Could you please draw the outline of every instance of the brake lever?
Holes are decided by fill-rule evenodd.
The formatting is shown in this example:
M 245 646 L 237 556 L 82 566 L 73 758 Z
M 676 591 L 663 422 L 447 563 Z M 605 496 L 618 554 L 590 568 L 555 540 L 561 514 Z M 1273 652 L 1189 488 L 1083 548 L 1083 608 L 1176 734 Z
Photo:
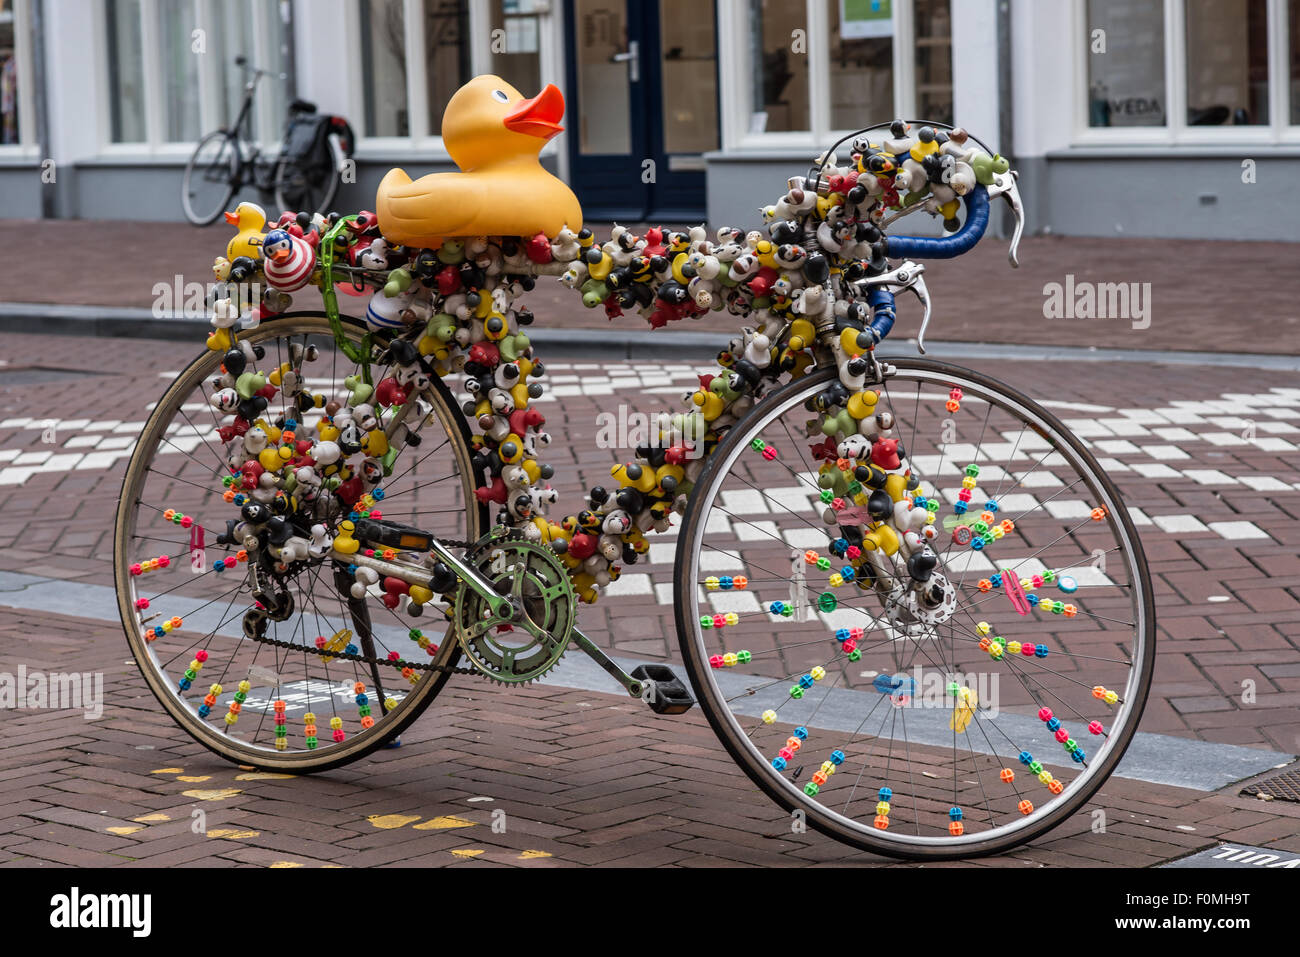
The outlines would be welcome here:
M 906 287 L 915 294 L 923 306 L 924 311 L 921 325 L 917 335 L 917 346 L 920 354 L 925 355 L 924 338 L 925 332 L 931 317 L 931 301 L 924 278 L 918 273 L 912 283 Z
M 931 317 L 931 300 L 924 278 L 925 264 L 907 260 L 893 270 L 860 280 L 858 285 L 865 287 L 888 287 L 891 292 L 908 290 L 915 294 L 922 305 L 924 310 L 922 322 L 917 335 L 918 352 L 925 355 L 924 336 Z
M 1012 169 L 1004 173 L 994 174 L 994 183 L 986 189 L 990 198 L 1001 196 L 1011 208 L 1016 220 L 1008 255 L 1009 261 L 1012 267 L 1019 267 L 1017 253 L 1024 226 L 1024 211 L 1017 185 L 1018 173 Z

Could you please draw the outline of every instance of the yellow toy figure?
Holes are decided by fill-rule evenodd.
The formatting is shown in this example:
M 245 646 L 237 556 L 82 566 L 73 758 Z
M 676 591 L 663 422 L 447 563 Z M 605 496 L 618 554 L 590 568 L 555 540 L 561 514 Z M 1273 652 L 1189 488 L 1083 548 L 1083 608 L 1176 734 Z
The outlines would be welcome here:
M 543 143 L 562 131 L 563 96 L 553 84 L 529 100 L 498 76 L 484 75 L 474 78 L 453 95 L 444 112 L 442 134 L 447 150 L 462 172 L 434 173 L 413 182 L 402 168 L 393 169 L 384 177 L 377 191 L 376 206 L 379 227 L 387 241 L 419 248 L 437 248 L 447 236 L 556 236 L 566 226 L 577 233 L 582 227 L 582 209 L 570 188 L 542 167 L 537 156 Z

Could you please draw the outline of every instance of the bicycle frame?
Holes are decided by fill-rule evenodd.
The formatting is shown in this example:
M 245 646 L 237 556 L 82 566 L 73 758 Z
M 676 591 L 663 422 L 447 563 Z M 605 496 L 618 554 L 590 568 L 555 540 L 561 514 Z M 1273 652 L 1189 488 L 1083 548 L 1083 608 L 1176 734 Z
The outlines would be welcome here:
M 336 262 L 337 239 L 360 217 L 353 215 L 340 218 L 322 237 L 320 249 L 322 300 L 338 349 L 360 368 L 364 383 L 373 384 L 370 362 L 375 340 L 369 331 L 356 346 L 345 334 L 335 286 L 339 272 L 347 272 L 351 281 L 355 273 Z M 924 353 L 923 335 L 930 318 L 930 299 L 923 278 L 924 266 L 907 260 L 898 267 L 852 282 L 853 292 L 870 296 L 873 304 L 873 328 L 881 341 L 891 332 L 894 321 L 894 293 L 909 289 L 918 297 L 925 310 L 917 342 Z M 494 614 L 507 615 L 513 612 L 510 601 L 495 591 L 490 582 L 462 560 L 434 535 L 427 535 L 427 550 L 448 566 L 463 583 L 490 606 Z M 427 587 L 430 576 L 422 570 L 368 556 L 335 554 L 336 560 L 368 567 L 380 575 Z M 626 673 L 575 627 L 572 635 L 580 646 L 635 697 L 643 694 L 644 684 Z M 981 237 L 987 224 L 987 199 L 981 186 L 967 204 L 967 221 L 956 241 L 974 243 Z M 818 365 L 836 363 L 835 347 L 840 337 L 832 315 L 818 324 L 814 354 Z M 845 280 L 837 274 L 828 277 L 824 286 L 834 302 L 847 293 Z M 881 567 L 877 588 L 887 595 L 896 583 L 892 571 Z M 388 438 L 393 438 L 401 427 L 409 409 L 408 405 L 384 427 Z M 562 274 L 560 265 L 534 265 L 529 272 L 533 276 Z M 879 382 L 885 374 L 873 354 L 869 352 L 870 380 Z M 796 177 L 789 185 L 801 187 L 804 181 Z M 815 236 L 808 236 L 808 243 L 817 249 Z M 817 179 L 819 189 L 826 192 L 828 185 Z

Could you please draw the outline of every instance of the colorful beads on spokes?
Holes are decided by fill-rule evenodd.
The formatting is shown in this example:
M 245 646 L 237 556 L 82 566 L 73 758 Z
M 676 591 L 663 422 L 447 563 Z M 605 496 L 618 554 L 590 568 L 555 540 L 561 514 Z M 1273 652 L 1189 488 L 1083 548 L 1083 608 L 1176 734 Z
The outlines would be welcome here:
M 142 562 L 132 564 L 129 568 L 129 573 L 133 576 L 139 576 L 151 571 L 168 568 L 171 563 L 170 555 L 163 554 L 155 558 L 149 559 Z
M 747 650 L 742 650 L 738 652 L 730 652 L 719 655 L 714 655 L 710 657 L 710 667 L 717 669 L 728 667 L 733 667 L 738 664 L 748 664 L 752 659 L 752 653 Z
M 1086 759 L 1086 754 L 1056 716 L 1050 708 L 1044 706 L 1038 711 L 1038 716 L 1046 725 L 1049 731 L 1053 732 L 1054 736 L 1076 763 L 1083 763 Z
M 308 749 L 316 749 L 318 742 L 318 728 L 316 722 L 317 719 L 315 714 L 309 711 L 303 715 L 304 725 L 305 742 Z
M 808 734 L 807 728 L 797 727 L 771 762 L 773 767 L 779 771 L 785 770 L 789 761 L 793 759 L 794 755 L 802 746 L 803 741 L 807 740 Z M 763 719 L 768 724 L 775 720 L 775 712 L 771 712 L 772 721 L 768 721 L 766 711 Z
M 237 690 L 228 706 L 228 710 L 224 720 L 229 727 L 237 722 L 243 705 L 251 688 L 251 683 L 246 679 L 239 683 Z
M 282 700 L 277 700 L 273 703 L 274 717 L 275 746 L 277 750 L 287 750 L 287 730 L 286 702 Z
M 195 521 L 191 516 L 185 515 L 174 509 L 168 508 L 162 513 L 165 520 L 173 523 L 187 529 L 193 526 Z
M 877 829 L 886 830 L 889 826 L 889 815 L 891 808 L 890 801 L 894 795 L 890 787 L 881 787 L 878 792 L 878 802 L 876 806 L 876 816 L 873 823 Z
M 375 722 L 370 706 L 365 684 L 359 681 L 354 684 L 355 701 L 358 706 L 361 728 L 367 729 L 373 726 Z
M 203 664 L 208 660 L 208 652 L 203 649 L 199 649 L 195 654 L 189 665 L 178 684 L 178 690 L 182 692 L 187 691 L 191 686 Z
M 745 590 L 749 584 L 746 576 L 711 576 L 705 579 L 705 589 L 712 591 L 719 590 Z

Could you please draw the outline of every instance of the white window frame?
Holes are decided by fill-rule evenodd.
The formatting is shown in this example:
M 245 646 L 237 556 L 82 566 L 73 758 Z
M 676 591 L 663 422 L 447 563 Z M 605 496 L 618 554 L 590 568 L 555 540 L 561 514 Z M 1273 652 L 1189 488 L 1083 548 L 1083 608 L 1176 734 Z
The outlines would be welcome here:
M 356 116 L 357 145 L 356 154 L 359 159 L 388 159 L 396 157 L 416 157 L 450 162 L 443 138 L 429 132 L 429 107 L 427 95 L 423 0 L 402 0 L 406 27 L 407 101 L 410 135 L 404 137 L 363 135 L 367 125 L 365 108 L 360 0 L 348 0 L 346 18 L 353 41 L 351 63 L 349 116 Z M 539 35 L 539 67 L 542 88 L 549 82 L 563 87 L 562 0 L 540 3 L 537 12 Z M 470 70 L 472 76 L 490 72 L 492 67 L 490 0 L 467 0 L 469 22 Z M 556 141 L 558 137 L 546 142 L 541 151 L 542 156 L 563 155 Z M 527 96 L 539 91 L 520 91 Z
M 1087 107 L 1089 46 L 1090 36 L 1087 20 L 1087 0 L 1074 0 L 1073 18 L 1074 28 L 1074 123 L 1073 146 L 1218 146 L 1226 148 L 1242 146 L 1300 146 L 1300 125 L 1289 124 L 1290 96 L 1288 73 L 1289 60 L 1286 0 L 1266 0 L 1268 32 L 1269 123 L 1249 126 L 1189 126 L 1186 122 L 1186 77 L 1187 55 L 1185 22 L 1186 0 L 1163 0 L 1164 16 L 1166 125 L 1157 127 L 1117 127 L 1103 128 L 1090 126 Z
M 99 84 L 100 152 L 106 157 L 151 155 L 163 159 L 189 158 L 197 141 L 168 141 L 163 138 L 166 125 L 161 59 L 157 55 L 144 57 L 143 69 L 145 141 L 112 142 L 107 19 L 107 1 L 94 4 L 94 16 L 97 46 Z M 251 66 L 265 65 L 275 41 L 268 28 L 280 29 L 280 6 L 245 0 L 188 0 L 194 8 L 196 25 L 214 33 L 220 3 L 240 2 L 252 16 L 264 11 L 267 21 L 257 23 L 252 31 L 253 49 L 246 52 Z M 232 121 L 236 117 L 227 114 L 220 74 L 222 64 L 213 51 L 200 58 L 198 71 L 200 118 L 200 138 Z M 252 131 L 255 144 L 265 153 L 273 151 L 282 133 L 283 116 L 275 116 L 255 103 Z M 141 0 L 141 45 L 143 50 L 158 50 L 159 0 Z M 264 97 L 266 84 L 286 82 L 274 74 L 260 78 L 258 97 Z M 233 69 L 234 50 L 228 48 L 223 51 L 233 59 L 224 66 Z
M 18 89 L 17 99 L 18 117 L 18 143 L 0 145 L 0 158 L 11 159 L 35 158 L 41 152 L 35 139 L 35 102 L 32 23 L 31 16 L 31 0 L 15 0 L 11 4 L 14 32 L 15 67 Z
M 830 20 L 827 0 L 804 0 L 808 45 L 809 86 L 811 130 L 753 133 L 748 130 L 749 118 L 753 111 L 750 53 L 748 39 L 751 23 L 743 3 L 719 0 L 717 27 L 719 47 L 720 102 L 739 104 L 745 108 L 723 110 L 721 121 L 722 144 L 723 150 L 756 151 L 806 150 L 810 140 L 826 147 L 855 130 L 830 128 Z M 890 116 L 877 118 L 883 120 L 901 116 L 915 116 L 915 26 L 913 0 L 894 0 L 892 7 L 892 62 L 894 99 Z

